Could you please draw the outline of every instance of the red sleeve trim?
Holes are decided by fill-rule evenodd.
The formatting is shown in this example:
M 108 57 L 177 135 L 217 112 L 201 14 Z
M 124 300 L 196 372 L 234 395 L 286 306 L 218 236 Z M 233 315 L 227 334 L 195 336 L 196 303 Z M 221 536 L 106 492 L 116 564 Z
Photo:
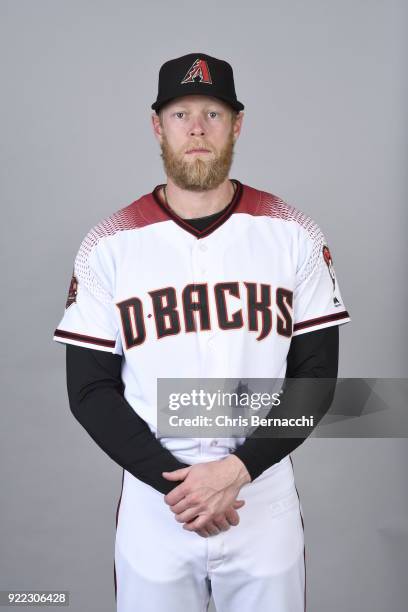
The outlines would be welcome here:
M 90 344 L 94 344 L 100 346 L 104 346 L 110 348 L 114 348 L 116 343 L 115 341 L 108 340 L 89 336 L 81 334 L 66 331 L 58 329 L 56 329 L 53 335 L 60 338 L 64 338 L 79 341 Z
M 294 332 L 303 329 L 317 325 L 323 324 L 329 322 L 345 319 L 351 317 L 347 311 L 342 311 L 344 312 L 337 313 L 316 318 L 305 321 L 299 323 L 295 323 L 293 330 Z

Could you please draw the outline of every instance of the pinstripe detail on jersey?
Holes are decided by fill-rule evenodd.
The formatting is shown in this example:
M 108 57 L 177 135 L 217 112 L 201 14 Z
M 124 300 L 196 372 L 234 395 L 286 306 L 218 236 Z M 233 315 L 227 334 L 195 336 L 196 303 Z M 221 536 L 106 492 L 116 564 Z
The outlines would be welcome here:
M 86 335 L 70 332 L 63 330 L 57 328 L 54 333 L 55 337 L 69 339 L 89 344 L 93 344 L 99 346 L 104 346 L 110 348 L 114 348 L 116 343 L 114 340 L 110 340 L 98 338 Z

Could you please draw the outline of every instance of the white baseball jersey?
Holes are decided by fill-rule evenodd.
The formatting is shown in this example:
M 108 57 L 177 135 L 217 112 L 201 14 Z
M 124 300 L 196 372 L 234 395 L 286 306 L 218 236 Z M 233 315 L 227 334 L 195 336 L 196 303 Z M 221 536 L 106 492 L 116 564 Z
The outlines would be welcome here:
M 326 239 L 318 226 L 311 218 L 276 196 L 236 182 L 237 188 L 233 199 L 220 218 L 202 232 L 193 228 L 174 213 L 160 198 L 159 187 L 100 222 L 85 237 L 77 253 L 66 309 L 53 338 L 57 341 L 124 355 L 122 374 L 125 398 L 153 431 L 157 432 L 156 386 L 158 378 L 285 378 L 286 360 L 292 336 L 351 321 L 343 302 Z M 211 440 L 165 438 L 160 441 L 181 460 L 193 462 L 199 448 L 201 461 Z M 227 438 L 217 448 L 221 455 L 244 440 Z

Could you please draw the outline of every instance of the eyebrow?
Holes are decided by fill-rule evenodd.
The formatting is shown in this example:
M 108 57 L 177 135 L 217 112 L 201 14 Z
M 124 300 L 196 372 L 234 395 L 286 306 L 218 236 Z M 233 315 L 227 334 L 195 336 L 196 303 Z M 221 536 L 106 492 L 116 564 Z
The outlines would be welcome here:
M 202 109 L 203 110 L 213 109 L 220 110 L 225 110 L 224 108 L 220 106 L 216 103 L 212 103 L 214 104 L 209 104 Z M 188 107 L 185 106 L 181 104 L 179 105 L 175 105 L 173 108 L 173 112 L 177 112 L 189 110 Z

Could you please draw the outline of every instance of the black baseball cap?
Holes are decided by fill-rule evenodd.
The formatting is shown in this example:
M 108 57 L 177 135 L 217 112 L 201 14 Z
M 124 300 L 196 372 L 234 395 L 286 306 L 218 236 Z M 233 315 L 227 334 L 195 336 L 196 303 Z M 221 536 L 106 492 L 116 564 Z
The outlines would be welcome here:
M 156 101 L 150 107 L 157 112 L 168 102 L 176 98 L 192 94 L 216 97 L 230 105 L 234 110 L 239 111 L 244 110 L 244 105 L 237 100 L 234 83 L 232 66 L 227 62 L 202 53 L 192 53 L 167 61 L 161 67 L 159 73 L 158 93 Z

